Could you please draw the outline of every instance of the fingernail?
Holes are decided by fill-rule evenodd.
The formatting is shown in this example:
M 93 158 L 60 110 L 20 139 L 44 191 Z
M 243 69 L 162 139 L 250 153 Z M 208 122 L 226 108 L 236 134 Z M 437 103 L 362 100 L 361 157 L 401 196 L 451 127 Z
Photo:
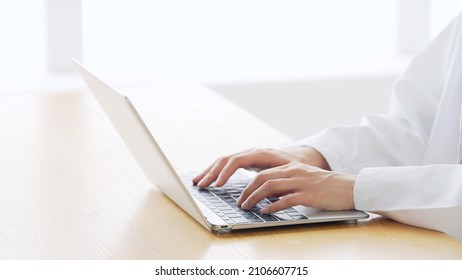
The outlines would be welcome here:
M 206 182 L 205 178 L 204 178 L 198 182 L 197 185 L 199 187 L 204 187 L 205 186 L 205 182 Z
M 263 207 L 260 211 L 261 214 L 269 214 L 270 211 L 269 211 L 268 207 Z
M 241 207 L 242 202 L 240 198 L 236 201 L 236 205 L 240 207 Z
M 243 204 L 242 202 L 241 208 L 244 209 L 249 209 L 248 204 L 249 204 L 246 200 Z

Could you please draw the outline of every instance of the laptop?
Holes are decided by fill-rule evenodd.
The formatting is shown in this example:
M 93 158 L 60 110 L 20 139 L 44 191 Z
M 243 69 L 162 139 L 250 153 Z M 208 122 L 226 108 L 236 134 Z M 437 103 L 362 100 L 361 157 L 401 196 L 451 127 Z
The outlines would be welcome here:
M 262 207 L 279 199 L 275 197 L 268 197 L 261 201 L 253 208 L 249 210 L 243 210 L 236 205 L 236 201 L 242 191 L 250 181 L 254 173 L 239 170 L 230 179 L 227 184 L 219 188 L 212 186 L 205 189 L 200 189 L 192 184 L 193 173 L 179 174 L 172 165 L 134 106 L 127 97 L 122 95 L 91 73 L 77 60 L 73 59 L 75 65 L 86 84 L 106 114 L 143 171 L 153 184 L 194 219 L 208 230 L 223 233 L 235 230 L 316 223 L 324 222 L 351 221 L 368 218 L 368 213 L 354 210 L 342 211 L 327 211 L 301 206 L 296 206 L 268 215 L 264 215 L 258 212 Z

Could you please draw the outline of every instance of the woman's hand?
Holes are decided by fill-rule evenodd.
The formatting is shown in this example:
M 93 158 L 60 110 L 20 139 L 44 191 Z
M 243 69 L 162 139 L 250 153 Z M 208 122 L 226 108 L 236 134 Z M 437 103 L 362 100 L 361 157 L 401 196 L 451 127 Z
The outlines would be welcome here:
M 193 179 L 193 183 L 202 188 L 207 187 L 215 181 L 218 187 L 223 186 L 235 171 L 240 168 L 244 168 L 258 170 L 262 170 L 285 165 L 291 162 L 297 162 L 318 167 L 324 169 L 329 170 L 330 168 L 324 157 L 316 150 L 314 148 L 306 146 L 295 146 L 277 150 L 275 149 L 252 149 L 243 152 L 220 158 L 216 161 L 200 174 Z
M 264 214 L 269 214 L 291 207 L 298 205 L 302 205 L 315 208 L 329 210 L 346 210 L 355 208 L 353 200 L 353 192 L 356 176 L 352 175 L 338 173 L 296 162 L 291 163 L 259 172 L 256 176 L 244 190 L 236 204 L 244 209 L 251 209 L 260 201 L 266 197 L 281 197 L 279 200 L 268 205 L 260 211 Z

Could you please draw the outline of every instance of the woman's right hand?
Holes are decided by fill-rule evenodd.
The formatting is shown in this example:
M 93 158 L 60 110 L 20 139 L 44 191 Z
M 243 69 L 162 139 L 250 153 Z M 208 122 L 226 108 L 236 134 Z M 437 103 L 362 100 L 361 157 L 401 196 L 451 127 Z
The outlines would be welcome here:
M 318 151 L 311 147 L 305 146 L 292 146 L 281 149 L 252 149 L 217 159 L 214 163 L 193 179 L 193 183 L 202 188 L 207 187 L 214 182 L 217 187 L 223 186 L 234 173 L 240 168 L 250 169 L 260 171 L 266 169 L 284 165 L 293 162 L 298 162 L 328 170 L 331 170 L 324 157 Z

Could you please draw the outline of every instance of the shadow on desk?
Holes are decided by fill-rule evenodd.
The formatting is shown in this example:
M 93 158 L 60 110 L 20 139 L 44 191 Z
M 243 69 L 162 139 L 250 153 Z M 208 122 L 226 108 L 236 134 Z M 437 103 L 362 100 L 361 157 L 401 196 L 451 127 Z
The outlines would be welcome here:
M 356 223 L 338 222 L 245 230 L 236 231 L 226 234 L 209 232 L 158 191 L 154 190 L 147 194 L 145 199 L 131 218 L 129 222 L 133 229 L 121 236 L 114 251 L 121 253 L 115 258 L 144 259 L 433 259 L 448 258 L 446 250 L 434 242 L 429 242 L 434 237 L 438 238 L 442 233 L 407 226 L 376 215 L 371 218 Z M 457 242 L 453 241 L 454 245 L 459 247 L 449 258 L 462 258 L 462 246 Z

